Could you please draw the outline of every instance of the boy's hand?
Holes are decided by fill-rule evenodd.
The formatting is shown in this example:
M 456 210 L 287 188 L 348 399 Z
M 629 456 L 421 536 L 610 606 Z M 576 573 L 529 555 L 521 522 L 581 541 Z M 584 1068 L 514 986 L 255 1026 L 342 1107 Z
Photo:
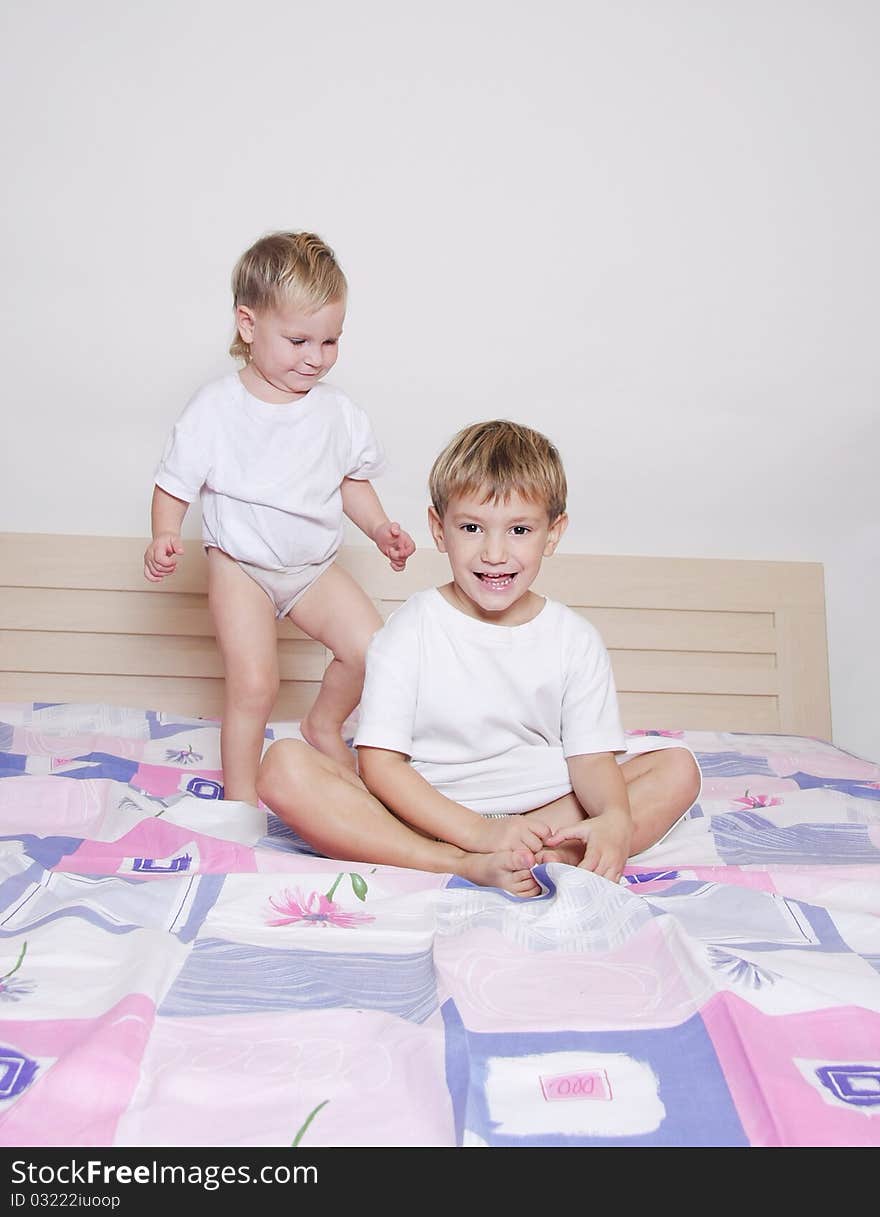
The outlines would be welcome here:
M 148 580 L 156 582 L 160 581 L 167 575 L 173 574 L 176 568 L 179 555 L 183 554 L 184 550 L 180 535 L 173 533 L 163 533 L 155 537 L 145 550 L 144 561 L 144 574 Z
M 568 840 L 578 840 L 585 844 L 584 857 L 578 865 L 616 884 L 620 879 L 629 853 L 632 832 L 631 817 L 625 811 L 607 810 L 601 814 L 557 831 L 545 839 L 544 844 L 549 849 Z
M 484 853 L 492 853 L 503 850 L 514 850 L 524 847 L 533 852 L 538 851 L 547 843 L 545 839 L 551 831 L 548 826 L 529 817 L 519 814 L 513 814 L 504 819 L 492 819 L 484 817 L 474 836 L 474 843 L 469 844 L 469 852 Z
M 415 551 L 416 547 L 414 542 L 408 533 L 403 530 L 397 522 L 388 521 L 378 527 L 374 535 L 375 544 L 384 555 L 389 558 L 392 569 L 396 571 L 402 571 L 405 567 L 407 559 Z

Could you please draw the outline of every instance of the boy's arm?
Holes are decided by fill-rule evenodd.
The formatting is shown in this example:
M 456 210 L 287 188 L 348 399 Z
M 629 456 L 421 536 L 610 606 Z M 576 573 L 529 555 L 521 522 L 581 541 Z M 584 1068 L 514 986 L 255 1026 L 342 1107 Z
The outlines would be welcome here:
M 189 504 L 171 495 L 156 484 L 153 493 L 151 512 L 152 541 L 145 550 L 144 561 L 144 574 L 149 581 L 158 581 L 175 571 L 178 558 L 184 551 L 180 536 L 180 529 Z
M 572 756 L 566 758 L 574 793 L 589 818 L 573 826 L 559 830 L 544 842 L 550 848 L 566 840 L 584 841 L 585 851 L 581 866 L 615 882 L 621 877 L 628 856 L 632 832 L 632 821 L 629 800 L 623 776 L 613 754 L 607 752 Z
M 415 550 L 415 544 L 410 536 L 395 522 L 390 521 L 370 481 L 344 477 L 341 487 L 344 514 L 370 538 L 390 561 L 392 569 L 399 571 L 404 569 L 407 560 Z
M 370 791 L 400 819 L 430 836 L 454 845 L 469 852 L 480 853 L 524 846 L 532 850 L 539 850 L 544 843 L 534 828 L 544 828 L 521 816 L 512 816 L 504 820 L 491 820 L 449 799 L 431 786 L 410 764 L 408 759 L 403 753 L 361 745 L 358 749 L 358 765 L 360 776 Z

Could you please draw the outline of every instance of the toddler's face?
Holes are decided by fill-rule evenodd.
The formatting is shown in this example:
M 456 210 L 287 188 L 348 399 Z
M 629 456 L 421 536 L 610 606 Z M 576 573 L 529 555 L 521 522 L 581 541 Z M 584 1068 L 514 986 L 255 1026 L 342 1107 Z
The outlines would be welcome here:
M 505 501 L 483 502 L 485 491 L 452 498 L 441 521 L 432 507 L 429 512 L 429 521 L 437 548 L 448 555 L 456 594 L 461 608 L 470 615 L 499 624 L 514 625 L 529 619 L 523 602 L 541 567 L 542 558 L 553 553 L 567 523 L 567 517 L 561 516 L 551 524 L 544 505 L 513 494 Z
M 248 367 L 253 377 L 269 386 L 284 398 L 296 398 L 305 395 L 335 365 L 345 314 L 345 301 L 332 301 L 313 313 L 305 313 L 288 305 L 269 310 L 238 309 L 237 321 L 242 338 L 250 344 L 251 360 Z

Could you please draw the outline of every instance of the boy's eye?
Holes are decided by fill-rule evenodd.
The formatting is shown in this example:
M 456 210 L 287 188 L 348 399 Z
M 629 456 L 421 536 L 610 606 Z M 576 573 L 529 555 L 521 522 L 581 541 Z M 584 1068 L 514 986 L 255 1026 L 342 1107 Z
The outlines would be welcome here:
M 303 345 L 305 342 L 305 340 L 301 338 L 290 338 L 289 340 L 292 345 L 297 346 Z
M 329 339 L 325 341 L 325 345 L 333 346 L 337 345 L 338 339 Z
M 471 534 L 475 533 L 479 531 L 479 526 L 473 523 L 467 523 L 462 525 L 462 530 L 466 532 Z
M 517 525 L 512 528 L 514 535 L 519 536 L 523 536 L 528 534 L 530 530 L 527 526 L 521 525 Z

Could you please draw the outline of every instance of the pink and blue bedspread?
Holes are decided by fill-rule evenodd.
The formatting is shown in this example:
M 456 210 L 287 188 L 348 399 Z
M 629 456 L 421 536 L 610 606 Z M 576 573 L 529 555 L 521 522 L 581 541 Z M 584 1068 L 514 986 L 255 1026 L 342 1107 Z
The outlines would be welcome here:
M 315 857 L 271 814 L 222 801 L 217 723 L 100 706 L 0 704 L 0 909 L 0 1144 L 16 1146 L 563 1146 L 576 1145 L 781 1146 L 880 1145 L 880 767 L 808 738 L 685 732 L 704 769 L 704 792 L 687 820 L 629 869 L 620 887 L 560 863 L 537 868 L 544 894 L 526 902 L 449 877 Z M 295 724 L 277 724 L 271 735 L 295 735 Z

